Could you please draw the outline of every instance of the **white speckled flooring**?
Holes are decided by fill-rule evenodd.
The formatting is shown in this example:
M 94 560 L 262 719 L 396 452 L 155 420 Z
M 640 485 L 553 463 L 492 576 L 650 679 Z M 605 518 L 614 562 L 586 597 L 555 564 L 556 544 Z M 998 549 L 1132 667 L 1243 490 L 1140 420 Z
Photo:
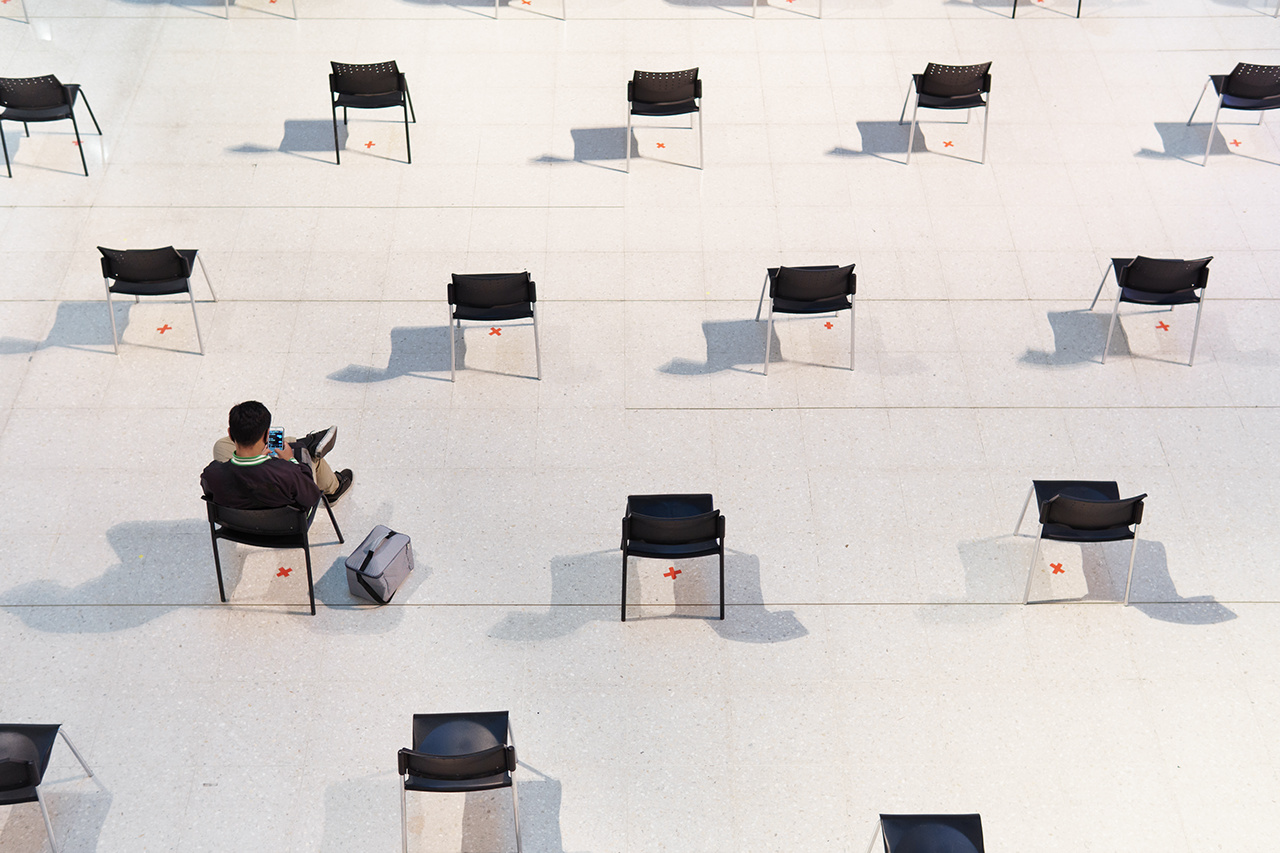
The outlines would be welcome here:
M 88 781 L 60 746 L 45 789 L 63 851 L 394 851 L 399 843 L 396 761 L 415 712 L 511 709 L 526 851 L 865 851 L 878 812 L 980 811 L 991 853 L 1269 851 L 1280 819 L 1280 698 L 1275 651 L 1280 635 L 1280 118 L 1226 113 L 1207 168 L 1199 166 L 1212 108 L 1184 124 L 1206 77 L 1245 62 L 1280 65 L 1280 25 L 1271 0 L 1106 0 L 1023 2 L 1014 21 L 1007 0 L 825 0 L 777 1 L 751 21 L 749 0 L 533 0 L 494 11 L 481 0 L 296 0 L 240 0 L 223 21 L 220 0 L 26 0 L 29 26 L 17 0 L 0 8 L 0 77 L 51 74 L 83 85 L 105 135 L 84 137 L 91 177 L 82 177 L 69 123 L 4 127 L 15 174 L 0 185 L 0 722 L 63 722 L 98 776 Z M 293 433 L 338 424 L 334 466 L 356 469 L 356 487 L 336 508 L 347 546 L 316 522 L 317 617 L 307 616 L 300 553 L 225 548 L 231 604 L 220 605 L 197 479 L 232 404 L 256 397 Z M 1034 528 L 1010 535 L 1031 477 L 1117 479 L 1124 494 L 1149 493 L 1130 608 L 1107 602 L 1123 594 L 1126 545 L 1046 547 L 1029 606 L 1020 605 Z M 715 560 L 689 563 L 673 583 L 653 560 L 633 564 L 630 620 L 619 623 L 619 523 L 627 493 L 710 490 L 727 518 L 729 618 L 710 622 Z M 1110 256 L 1214 257 L 1195 367 L 1186 367 L 1194 309 L 1159 316 L 1126 308 L 1107 365 L 1098 363 L 1115 283 L 1086 311 Z M 199 247 L 220 301 L 196 277 L 204 357 L 184 302 L 117 303 L 124 343 L 113 356 L 95 246 L 140 247 Z M 856 373 L 845 371 L 849 317 L 780 320 L 770 376 L 761 376 L 764 328 L 752 320 L 765 266 L 855 262 L 859 279 Z M 531 271 L 541 299 L 543 381 L 535 381 L 529 328 L 466 329 L 464 370 L 449 384 L 445 284 L 451 271 Z M 982 127 L 927 113 L 910 167 L 897 117 L 910 76 L 927 64 L 990 61 L 993 78 L 989 162 L 977 165 Z M 692 132 L 638 121 L 631 176 L 622 173 L 625 84 L 632 71 L 697 67 L 705 83 L 706 169 L 698 171 Z M 352 113 L 341 167 L 334 166 L 326 87 L 328 61 L 399 61 L 416 100 L 410 166 L 396 112 Z M 412 851 L 514 850 L 507 795 L 410 796 Z M 341 560 L 378 521 L 412 535 L 419 567 L 391 607 L 368 610 L 348 595 Z M 0 851 L 46 850 L 38 807 L 0 808 Z

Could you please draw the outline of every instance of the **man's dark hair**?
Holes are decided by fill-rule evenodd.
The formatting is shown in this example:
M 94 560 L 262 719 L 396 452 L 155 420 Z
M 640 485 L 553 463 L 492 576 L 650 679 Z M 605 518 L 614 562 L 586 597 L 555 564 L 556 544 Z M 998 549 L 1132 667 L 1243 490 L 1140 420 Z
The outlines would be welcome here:
M 242 446 L 249 446 L 266 437 L 271 423 L 271 412 L 259 401 L 246 401 L 234 406 L 229 412 L 229 435 L 236 444 Z

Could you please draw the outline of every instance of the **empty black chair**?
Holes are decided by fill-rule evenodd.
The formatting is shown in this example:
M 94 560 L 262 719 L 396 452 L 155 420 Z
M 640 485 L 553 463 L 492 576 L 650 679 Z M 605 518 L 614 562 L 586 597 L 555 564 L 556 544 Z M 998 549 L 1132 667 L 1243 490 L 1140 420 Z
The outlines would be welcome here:
M 1168 306 L 1171 311 L 1174 306 L 1185 304 L 1198 304 L 1189 361 L 1189 366 L 1193 365 L 1206 287 L 1210 257 L 1194 260 L 1168 259 L 1154 259 L 1140 256 L 1136 258 L 1113 258 L 1107 272 L 1114 272 L 1119 287 L 1102 358 L 1104 364 L 1121 302 L 1152 306 Z M 1089 310 L 1095 306 L 1107 276 L 1105 271 L 1102 280 Z
M 450 327 L 451 382 L 456 379 L 456 329 L 460 329 L 462 320 L 486 322 L 495 322 L 516 319 L 532 319 L 535 342 L 536 378 L 541 379 L 540 360 L 540 348 L 536 310 L 536 287 L 528 272 L 517 273 L 453 274 L 447 296 L 450 315 Z
M 983 145 L 981 162 L 985 162 L 991 80 L 989 70 L 991 62 L 967 66 L 953 66 L 929 63 L 924 73 L 912 76 L 912 88 L 916 93 L 906 158 L 908 165 L 912 151 L 919 108 L 946 110 L 972 110 L 980 107 L 984 109 Z M 906 106 L 910 99 L 910 88 L 898 124 L 904 123 Z
M 202 498 L 206 504 L 221 601 L 227 603 L 217 541 L 221 539 L 255 547 L 278 549 L 298 548 L 304 550 L 311 615 L 316 613 L 312 570 L 308 533 L 320 503 L 308 510 L 295 507 L 285 507 L 266 509 L 233 509 L 216 504 L 206 493 Z M 344 542 L 327 497 L 322 493 L 320 502 L 324 505 L 340 544 Z
M 1280 66 L 1271 66 L 1239 63 L 1229 75 L 1210 75 L 1187 122 L 1189 127 L 1207 89 L 1212 84 L 1218 97 L 1218 103 L 1211 126 L 1202 165 L 1207 165 L 1219 114 L 1222 108 L 1246 111 L 1259 111 L 1259 125 L 1267 110 L 1280 108 Z M 1276 11 L 1280 14 L 1280 4 Z
M 1016 18 L 1016 9 L 1017 11 L 1018 0 L 1013 0 L 1013 8 L 1011 18 Z M 1079 18 L 1080 16 L 1082 4 L 1082 0 L 1078 0 L 1076 18 Z
M 0 145 L 3 149 L 8 175 L 12 179 L 12 171 L 3 131 L 3 121 L 22 121 L 26 135 L 30 136 L 28 124 L 34 122 L 42 122 L 71 119 L 85 175 L 89 175 L 74 111 L 74 107 L 78 99 L 83 98 L 97 132 L 101 137 L 101 131 L 87 98 L 83 94 L 79 84 L 62 84 L 54 74 L 30 78 L 0 78 Z
M 54 853 L 59 853 L 47 808 L 39 790 L 49 763 L 57 735 L 61 736 L 89 777 L 94 775 L 84 759 L 58 724 L 45 725 L 33 724 L 0 724 L 0 807 L 38 801 L 42 812 L 50 846 Z
M 409 127 L 410 120 L 417 123 L 405 75 L 399 71 L 395 61 L 367 64 L 348 64 L 331 62 L 332 72 L 329 76 L 336 162 L 340 165 L 340 158 L 336 111 L 338 107 L 343 107 L 343 124 L 347 125 L 348 108 L 369 109 L 401 107 L 404 112 L 407 162 L 411 163 Z
M 874 847 L 877 835 L 883 838 L 885 853 L 985 853 L 980 814 L 928 815 L 921 814 L 905 815 L 881 814 L 867 853 Z
M 1138 530 L 1143 516 L 1145 494 L 1121 500 L 1117 483 L 1113 481 L 1033 481 L 1014 533 L 1020 529 L 1033 494 L 1039 507 L 1040 532 L 1037 537 L 1024 597 L 1024 604 L 1028 603 L 1031 586 L 1042 539 L 1068 542 L 1093 543 L 1133 540 L 1124 600 L 1126 607 L 1129 601 Z
M 628 559 L 631 555 L 662 560 L 676 560 L 719 554 L 720 606 L 719 619 L 723 621 L 725 613 L 724 556 L 725 518 L 715 509 L 712 494 L 670 494 L 666 495 L 632 495 L 628 497 L 622 528 L 621 548 L 623 555 L 621 621 L 626 622 L 626 600 Z
M 408 839 L 405 791 L 459 793 L 507 788 L 511 789 L 517 851 L 522 851 L 515 780 L 512 775 L 517 767 L 517 757 L 507 711 L 493 712 L 418 714 L 413 715 L 413 748 L 398 751 L 398 771 L 401 776 L 402 851 L 408 853 Z
M 702 95 L 702 83 L 698 76 L 698 68 L 672 72 L 660 72 L 634 71 L 632 80 L 628 82 L 628 95 L 629 107 L 626 125 L 626 171 L 629 172 L 632 142 L 631 121 L 633 116 L 648 116 L 663 117 L 689 114 L 692 128 L 694 113 L 698 119 L 699 169 L 703 168 L 703 122 L 700 103 Z
M 849 369 L 854 370 L 854 343 L 856 275 L 852 264 L 841 268 L 834 265 L 768 268 L 755 320 L 759 321 L 766 286 L 771 300 L 765 344 L 764 375 L 768 374 L 773 327 L 774 312 L 796 314 L 819 314 L 850 310 L 850 348 Z
M 190 249 L 178 250 L 171 246 L 156 249 L 136 250 L 117 250 L 100 247 L 102 270 L 113 334 L 113 346 L 118 356 L 118 337 L 111 298 L 112 294 L 135 295 L 135 303 L 140 296 L 174 295 L 185 292 L 190 300 L 200 352 L 204 353 L 190 278 L 197 261 L 215 302 L 216 296 L 202 260 L 198 258 L 198 250 Z

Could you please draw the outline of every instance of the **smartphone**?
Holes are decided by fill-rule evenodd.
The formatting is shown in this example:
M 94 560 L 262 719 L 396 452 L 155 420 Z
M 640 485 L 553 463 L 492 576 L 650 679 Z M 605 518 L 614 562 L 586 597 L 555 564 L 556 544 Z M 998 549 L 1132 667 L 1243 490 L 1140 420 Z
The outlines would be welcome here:
M 268 452 L 277 451 L 283 448 L 284 438 L 284 428 L 272 428 L 268 430 L 267 445 Z

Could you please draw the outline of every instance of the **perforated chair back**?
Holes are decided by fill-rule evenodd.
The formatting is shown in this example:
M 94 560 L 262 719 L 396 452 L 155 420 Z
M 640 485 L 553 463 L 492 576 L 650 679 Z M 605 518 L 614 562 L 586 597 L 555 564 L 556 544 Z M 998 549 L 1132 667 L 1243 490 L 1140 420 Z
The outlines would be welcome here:
M 532 303 L 536 302 L 536 287 L 527 271 L 518 273 L 472 274 L 452 274 L 452 279 L 448 287 L 448 302 L 453 305 L 484 309 L 490 309 Z
M 1117 500 L 1091 500 L 1058 495 L 1043 502 L 1040 508 L 1040 521 L 1042 525 L 1058 525 L 1077 531 L 1113 531 L 1142 523 L 1145 493 L 1139 496 Z M 1051 531 L 1045 530 L 1045 538 L 1052 538 Z
M 990 91 L 991 80 L 989 70 L 991 62 L 966 66 L 954 66 L 929 63 L 919 79 L 918 89 L 920 94 L 938 97 L 952 97 L 971 96 Z
M 720 536 L 720 511 L 715 510 L 703 514 L 682 518 L 662 518 L 643 515 L 633 513 L 629 515 L 629 538 L 657 545 L 683 545 L 714 540 Z
M 132 292 L 125 289 L 130 284 L 156 284 L 174 282 L 181 282 L 181 286 L 170 292 L 185 292 L 187 288 L 186 280 L 191 276 L 191 263 L 172 246 L 154 249 L 130 250 L 115 250 L 99 246 L 103 276 L 115 280 L 117 284 L 112 287 L 113 292 Z M 155 295 L 155 291 L 149 288 L 145 292 Z
M 770 297 L 802 302 L 817 302 L 854 294 L 856 289 L 856 278 L 853 273 L 854 265 L 824 269 L 779 267 L 776 275 L 771 278 Z
M 664 72 L 635 71 L 629 89 L 629 100 L 634 102 L 654 104 L 674 103 L 690 101 L 701 96 L 697 67 L 687 70 Z
M 332 73 L 330 78 L 332 91 L 336 93 L 355 95 L 377 95 L 398 92 L 401 88 L 401 79 L 397 64 L 393 61 L 367 64 L 351 64 L 331 62 Z
M 1233 97 L 1255 100 L 1274 98 L 1280 100 L 1280 66 L 1273 66 L 1239 63 L 1227 77 L 1223 87 L 1223 94 Z
M 1212 257 L 1193 260 L 1169 259 L 1156 259 L 1139 256 L 1120 270 L 1119 283 L 1122 288 L 1130 288 L 1150 293 L 1170 294 L 1202 288 L 1207 285 L 1208 265 Z
M 70 97 L 67 90 L 55 75 L 45 75 L 31 78 L 0 78 L 0 106 L 16 109 L 49 109 L 70 104 Z

